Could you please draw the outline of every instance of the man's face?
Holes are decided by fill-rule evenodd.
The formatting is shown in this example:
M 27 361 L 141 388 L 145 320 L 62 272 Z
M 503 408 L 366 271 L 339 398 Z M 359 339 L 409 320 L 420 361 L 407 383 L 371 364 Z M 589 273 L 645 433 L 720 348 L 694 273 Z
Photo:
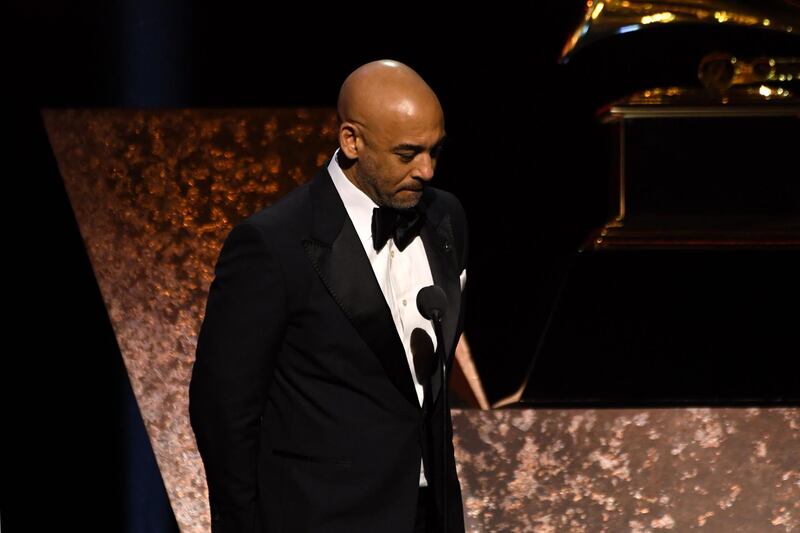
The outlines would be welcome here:
M 361 136 L 363 144 L 356 168 L 357 178 L 365 192 L 379 205 L 384 205 L 399 209 L 407 209 L 415 206 L 422 197 L 423 188 L 433 178 L 434 172 L 445 135 L 441 113 L 428 117 L 392 121 L 368 128 L 361 127 Z

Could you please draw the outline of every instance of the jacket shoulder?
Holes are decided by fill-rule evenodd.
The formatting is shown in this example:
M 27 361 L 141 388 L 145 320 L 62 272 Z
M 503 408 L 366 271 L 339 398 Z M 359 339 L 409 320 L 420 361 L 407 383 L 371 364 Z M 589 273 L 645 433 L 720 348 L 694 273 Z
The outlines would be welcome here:
M 447 214 L 454 218 L 454 222 L 466 224 L 466 215 L 462 204 L 456 195 L 448 191 L 431 187 L 429 198 L 430 207 L 436 211 L 443 214 Z
M 462 204 L 455 194 L 441 189 L 429 187 L 425 199 L 430 215 L 438 225 L 444 224 L 448 225 L 460 254 L 460 263 L 464 269 L 466 265 L 469 245 L 467 216 Z
M 245 225 L 257 227 L 264 236 L 288 236 L 302 230 L 304 222 L 309 220 L 310 209 L 309 194 L 309 182 L 291 191 L 271 205 L 263 208 L 235 224 L 233 228 Z

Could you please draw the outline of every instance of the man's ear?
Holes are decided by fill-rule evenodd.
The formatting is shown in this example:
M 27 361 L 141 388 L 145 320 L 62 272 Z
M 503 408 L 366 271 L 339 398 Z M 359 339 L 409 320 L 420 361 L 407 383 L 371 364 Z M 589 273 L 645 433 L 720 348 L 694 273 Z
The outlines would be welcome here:
M 342 153 L 349 159 L 354 160 L 358 159 L 359 151 L 359 139 L 360 133 L 356 124 L 348 122 L 343 122 L 339 128 L 339 143 Z

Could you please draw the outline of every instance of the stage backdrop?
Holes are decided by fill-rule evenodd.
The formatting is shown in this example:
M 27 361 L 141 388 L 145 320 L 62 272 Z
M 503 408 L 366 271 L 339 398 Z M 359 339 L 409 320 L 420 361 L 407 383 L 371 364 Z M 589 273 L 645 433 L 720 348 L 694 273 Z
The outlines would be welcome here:
M 197 335 L 220 246 L 231 226 L 305 182 L 331 155 L 336 143 L 335 113 L 330 109 L 230 109 L 222 110 L 127 111 L 119 110 L 50 110 L 43 113 L 47 130 L 178 523 L 184 533 L 209 531 L 208 503 L 203 470 L 189 423 L 187 394 Z M 800 409 L 762 409 L 532 410 L 454 410 L 455 445 L 469 531 L 598 532 L 690 531 L 751 532 L 800 530 Z

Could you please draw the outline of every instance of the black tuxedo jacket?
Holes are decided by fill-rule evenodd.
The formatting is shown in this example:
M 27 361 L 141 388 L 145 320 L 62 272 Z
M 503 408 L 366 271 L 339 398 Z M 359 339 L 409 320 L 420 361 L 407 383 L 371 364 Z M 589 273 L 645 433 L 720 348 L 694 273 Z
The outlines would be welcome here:
M 325 167 L 311 182 L 291 192 L 277 203 L 239 223 L 228 234 L 217 262 L 199 337 L 189 394 L 191 422 L 206 470 L 213 532 L 321 531 L 326 532 L 412 532 L 415 514 L 421 455 L 430 486 L 441 510 L 440 483 L 448 482 L 448 530 L 463 531 L 463 509 L 452 449 L 452 427 L 448 410 L 446 442 L 449 449 L 446 474 L 442 462 L 440 369 L 431 380 L 433 407 L 420 407 L 402 343 L 366 254 Z M 463 326 L 463 307 L 459 276 L 467 262 L 467 226 L 462 206 L 452 194 L 428 187 L 421 200 L 427 218 L 421 234 L 435 284 L 445 289 L 449 304 L 442 327 L 448 364 L 452 364 L 456 343 Z

